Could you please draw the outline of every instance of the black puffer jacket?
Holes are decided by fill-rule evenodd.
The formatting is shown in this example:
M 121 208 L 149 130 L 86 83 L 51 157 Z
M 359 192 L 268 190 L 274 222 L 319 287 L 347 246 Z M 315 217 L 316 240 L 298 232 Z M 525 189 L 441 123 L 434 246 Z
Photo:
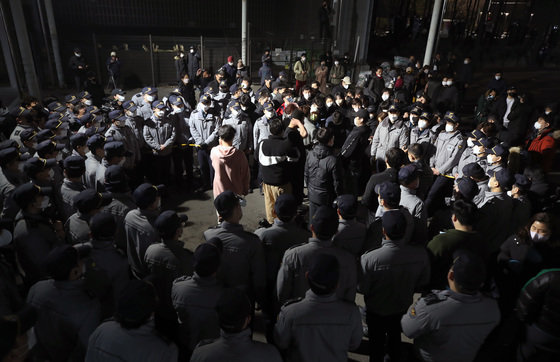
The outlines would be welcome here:
M 305 171 L 305 178 L 308 190 L 308 197 L 310 201 L 320 205 L 330 205 L 338 195 L 342 194 L 342 168 L 333 154 L 331 148 L 321 144 L 318 144 L 309 152 L 306 160 Z
M 517 310 L 518 318 L 526 324 L 535 324 L 544 331 L 560 338 L 560 268 L 553 269 L 544 269 L 526 284 L 521 291 L 517 306 Z

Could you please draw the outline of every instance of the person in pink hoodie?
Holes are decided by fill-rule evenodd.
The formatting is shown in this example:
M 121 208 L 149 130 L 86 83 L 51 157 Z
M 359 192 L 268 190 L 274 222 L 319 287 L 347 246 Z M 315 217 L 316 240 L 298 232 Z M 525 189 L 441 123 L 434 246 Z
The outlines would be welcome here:
M 247 195 L 249 190 L 250 173 L 247 158 L 243 152 L 232 146 L 232 144 L 235 134 L 235 129 L 229 125 L 225 125 L 220 128 L 218 132 L 219 140 L 219 145 L 211 149 L 210 156 L 215 173 L 213 184 L 213 192 L 215 197 L 224 191 L 229 190 L 239 195 Z

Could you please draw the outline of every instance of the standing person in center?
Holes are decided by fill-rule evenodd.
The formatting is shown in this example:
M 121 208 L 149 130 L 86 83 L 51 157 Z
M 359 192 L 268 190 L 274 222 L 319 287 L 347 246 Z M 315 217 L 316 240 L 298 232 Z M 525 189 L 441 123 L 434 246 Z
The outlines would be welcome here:
M 307 81 L 309 77 L 309 73 L 311 69 L 309 62 L 307 60 L 306 53 L 303 53 L 298 61 L 294 65 L 293 69 L 295 74 L 296 82 L 295 92 L 299 95 L 300 89 L 307 84 Z
M 250 173 L 247 159 L 244 154 L 232 145 L 235 134 L 235 129 L 229 125 L 224 125 L 218 130 L 219 145 L 211 149 L 210 156 L 215 173 L 213 184 L 213 190 L 214 198 L 226 190 L 230 190 L 239 195 L 247 195 L 249 190 Z
M 270 134 L 269 138 L 262 141 L 258 146 L 258 159 L 261 166 L 263 191 L 265 198 L 266 217 L 269 223 L 273 223 L 274 219 L 274 204 L 278 195 L 285 193 L 292 193 L 292 186 L 290 178 L 290 162 L 294 162 L 301 156 L 290 139 L 282 136 L 283 130 L 282 120 L 275 118 L 270 120 L 269 125 Z M 290 121 L 290 126 L 293 126 L 294 121 Z
M 333 154 L 332 146 L 334 143 L 334 136 L 330 128 L 320 128 L 317 133 L 317 139 L 319 143 L 310 151 L 306 161 L 304 177 L 308 188 L 309 208 L 309 214 L 311 219 L 317 207 L 322 205 L 327 206 L 331 205 L 338 195 L 342 195 L 342 167 Z

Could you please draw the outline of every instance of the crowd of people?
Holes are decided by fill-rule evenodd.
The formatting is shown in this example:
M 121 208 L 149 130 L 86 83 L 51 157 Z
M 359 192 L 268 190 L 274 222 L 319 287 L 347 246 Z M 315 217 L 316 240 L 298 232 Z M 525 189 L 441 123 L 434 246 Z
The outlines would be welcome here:
M 472 114 L 463 105 L 473 77 L 470 57 L 457 67 L 437 59 L 433 67 L 423 66 L 412 57 L 403 67 L 382 64 L 364 86 L 355 86 L 342 60 L 323 57 L 313 79 L 311 65 L 305 54 L 293 65 L 294 84 L 286 72 L 273 77 L 269 51 L 262 56 L 261 84 L 255 86 L 232 57 L 209 80 L 201 71 L 194 47 L 187 56 L 177 54 L 178 86 L 165 96 L 149 85 L 127 100 L 126 93 L 117 87 L 104 99 L 85 91 L 59 98 L 26 98 L 3 124 L 0 146 L 0 191 L 2 206 L 0 225 L 0 327 L 2 360 L 73 361 L 347 361 L 347 352 L 360 347 L 364 335 L 368 336 L 370 361 L 402 361 L 401 333 L 414 340 L 414 351 L 407 360 L 436 361 L 510 360 L 551 361 L 560 356 L 560 317 L 558 313 L 560 282 L 560 247 L 556 225 L 558 191 L 546 178 L 558 165 L 555 134 L 560 118 L 556 104 L 537 104 L 495 72 Z M 181 240 L 188 216 L 160 207 L 163 200 L 212 190 L 219 225 L 210 225 L 194 252 L 185 249 Z M 257 230 L 246 231 L 241 224 L 246 196 L 254 190 L 263 195 L 266 215 Z M 263 315 L 267 343 L 252 341 L 255 311 Z M 87 68 L 78 49 L 71 64 L 82 72 Z M 106 63 L 118 80 L 116 53 Z M 364 296 L 365 308 L 355 305 L 357 292 Z

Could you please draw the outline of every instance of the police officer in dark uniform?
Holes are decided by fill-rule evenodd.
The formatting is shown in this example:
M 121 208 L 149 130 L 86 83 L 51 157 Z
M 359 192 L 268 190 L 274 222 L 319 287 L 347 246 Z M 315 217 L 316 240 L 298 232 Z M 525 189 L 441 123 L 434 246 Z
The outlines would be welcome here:
M 287 351 L 288 360 L 309 361 L 324 361 L 333 360 L 342 361 L 347 359 L 347 352 L 358 348 L 361 343 L 363 333 L 360 312 L 354 303 L 337 299 L 336 292 L 340 271 L 338 260 L 334 255 L 318 253 L 314 258 L 305 276 L 310 287 L 304 297 L 284 304 L 280 312 L 274 331 L 274 341 L 278 347 Z
M 125 217 L 128 212 L 137 208 L 129 187 L 129 180 L 123 167 L 119 165 L 111 165 L 105 171 L 104 189 L 110 193 L 113 199 L 110 204 L 105 207 L 104 212 L 111 214 L 117 222 L 116 231 L 113 236 L 116 246 L 123 251 L 127 249 L 125 229 L 124 225 Z
M 89 221 L 92 216 L 100 212 L 102 208 L 111 202 L 112 198 L 109 194 L 102 194 L 92 189 L 86 189 L 74 197 L 74 205 L 78 211 L 69 217 L 64 226 L 67 234 L 67 241 L 72 244 L 84 243 L 90 240 L 90 234 Z
M 241 362 L 255 362 L 259 361 L 278 362 L 282 361 L 281 356 L 274 346 L 260 342 L 252 341 L 250 325 L 252 312 L 252 307 L 249 299 L 242 290 L 231 288 L 224 291 L 220 297 L 216 306 L 221 332 L 221 337 L 214 341 L 199 344 L 195 349 L 190 362 L 222 361 Z
M 190 132 L 189 119 L 191 111 L 190 106 L 185 105 L 183 98 L 179 96 L 170 96 L 169 101 L 173 111 L 169 114 L 169 119 L 175 128 L 176 136 L 172 151 L 172 155 L 176 185 L 177 187 L 182 188 L 185 184 L 183 177 L 183 172 L 186 171 L 186 187 L 188 191 L 192 187 L 193 175 L 193 147 L 190 145 L 194 142 Z
M 80 156 L 68 156 L 64 161 L 64 179 L 60 191 L 63 204 L 62 216 L 64 221 L 65 221 L 73 214 L 77 211 L 76 207 L 74 205 L 74 197 L 86 189 L 85 185 L 83 182 L 83 178 L 85 171 L 85 160 Z
M 223 245 L 220 239 L 213 238 L 208 241 L 199 245 L 195 250 L 193 257 L 193 266 L 194 272 L 192 276 L 183 276 L 174 280 L 171 294 L 173 305 L 177 313 L 180 325 L 180 333 L 185 336 L 187 349 L 189 357 L 195 347 L 200 341 L 208 339 L 217 339 L 220 335 L 220 330 L 218 318 L 215 308 L 224 288 L 216 278 L 216 274 L 220 266 Z
M 228 190 L 223 192 L 215 198 L 214 204 L 221 222 L 217 227 L 204 231 L 205 241 L 215 237 L 219 238 L 223 244 L 222 260 L 218 278 L 227 287 L 234 287 L 246 291 L 248 296 L 254 301 L 255 300 L 261 305 L 265 305 L 264 293 L 266 282 L 265 262 L 262 245 L 258 237 L 252 233 L 244 231 L 240 221 L 243 215 L 239 196 Z
M 414 344 L 417 355 L 424 361 L 473 361 L 480 347 L 488 335 L 500 321 L 500 313 L 496 301 L 481 294 L 479 290 L 485 279 L 485 264 L 481 258 L 469 252 L 460 250 L 453 257 L 454 261 L 447 276 L 449 285 L 449 289 L 434 292 L 420 299 L 410 307 L 401 320 L 402 331 L 408 338 L 414 338 Z

